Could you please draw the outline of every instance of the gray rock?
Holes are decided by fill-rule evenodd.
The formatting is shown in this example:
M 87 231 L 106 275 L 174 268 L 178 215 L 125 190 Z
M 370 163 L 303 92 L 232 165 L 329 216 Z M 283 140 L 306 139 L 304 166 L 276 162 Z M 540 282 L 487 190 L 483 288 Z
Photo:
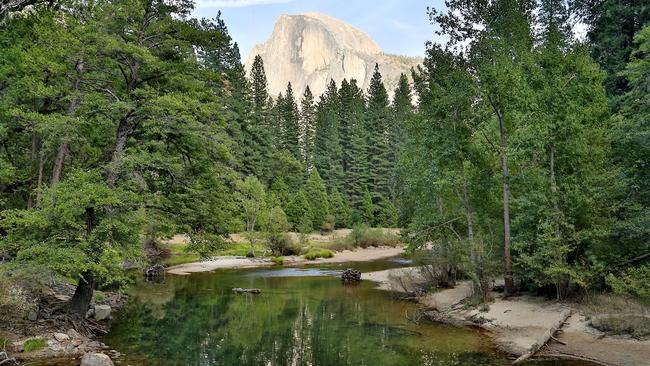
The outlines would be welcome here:
M 410 69 L 422 63 L 422 59 L 418 58 L 390 55 L 383 53 L 380 47 L 369 35 L 345 22 L 323 14 L 315 13 L 307 13 L 296 15 L 282 15 L 277 18 L 272 34 L 265 43 L 257 45 L 250 51 L 245 70 L 250 71 L 256 55 L 260 55 L 263 60 L 268 82 L 268 90 L 270 94 L 277 95 L 286 91 L 287 82 L 291 82 L 294 94 L 300 97 L 308 84 L 315 98 L 324 92 L 331 78 L 339 85 L 344 78 L 357 80 L 359 88 L 367 90 L 373 73 L 375 64 L 379 65 L 383 80 L 390 97 L 396 87 L 401 73 L 410 75 Z
M 95 315 L 95 311 L 94 308 L 92 308 L 88 310 L 86 314 L 86 318 L 90 318 L 94 316 Z
M 76 330 L 72 329 L 71 329 L 67 331 L 67 334 L 70 338 L 75 339 L 80 339 L 82 338 L 81 334 L 79 334 Z
M 28 320 L 34 322 L 38 319 L 38 312 L 33 310 L 31 312 L 30 310 L 27 316 Z
M 68 341 L 70 340 L 70 336 L 64 333 L 56 333 L 53 335 L 55 339 L 59 342 L 63 342 Z
M 114 365 L 109 356 L 101 353 L 86 353 L 81 360 L 81 366 L 114 366 Z
M 53 351 L 57 352 L 61 351 L 65 349 L 65 347 L 55 340 L 48 340 L 47 343 L 49 349 Z
M 111 313 L 111 307 L 108 305 L 96 305 L 94 311 L 94 318 L 99 321 L 108 319 L 110 317 Z

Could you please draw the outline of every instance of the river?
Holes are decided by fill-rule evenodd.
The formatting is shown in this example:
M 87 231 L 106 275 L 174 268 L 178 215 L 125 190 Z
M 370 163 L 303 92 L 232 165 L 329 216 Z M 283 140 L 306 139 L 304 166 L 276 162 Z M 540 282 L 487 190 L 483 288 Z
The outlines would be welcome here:
M 269 366 L 296 365 L 340 366 L 345 365 L 373 366 L 392 365 L 433 365 L 437 366 L 468 365 L 485 366 L 510 365 L 507 355 L 496 351 L 488 338 L 479 331 L 423 322 L 416 323 L 410 320 L 416 312 L 417 304 L 397 299 L 390 293 L 374 289 L 374 283 L 365 281 L 357 285 L 343 285 L 336 275 L 343 269 L 353 267 L 364 271 L 385 269 L 408 264 L 398 260 L 385 260 L 372 263 L 262 269 L 224 270 L 187 276 L 169 276 L 161 283 L 141 283 L 130 288 L 131 302 L 117 314 L 109 335 L 101 339 L 108 345 L 126 355 L 115 363 L 124 365 L 197 366 L 220 365 L 265 365 Z M 258 295 L 232 293 L 232 287 L 260 288 L 263 292 Z M 576 363 L 556 361 L 533 363 L 537 365 L 580 365 Z

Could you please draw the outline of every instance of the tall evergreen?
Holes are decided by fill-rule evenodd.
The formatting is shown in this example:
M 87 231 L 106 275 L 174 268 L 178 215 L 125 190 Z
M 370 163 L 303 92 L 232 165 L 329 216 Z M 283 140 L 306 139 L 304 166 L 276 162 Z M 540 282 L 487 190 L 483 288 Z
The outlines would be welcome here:
M 325 219 L 330 213 L 329 200 L 324 182 L 315 168 L 311 172 L 304 186 L 304 190 L 309 202 L 311 208 L 313 227 L 318 228 L 324 223 Z
M 342 150 L 338 128 L 338 91 L 335 81 L 331 80 L 325 92 L 320 98 L 317 109 L 316 122 L 316 129 L 314 147 L 314 166 L 318 170 L 329 189 L 337 188 L 341 187 L 344 175 L 343 169 L 341 163 Z
M 303 157 L 305 168 L 310 171 L 314 166 L 314 148 L 316 129 L 316 106 L 314 102 L 314 98 L 310 89 L 307 85 L 300 103 L 300 108 L 301 152 Z
M 344 179 L 343 192 L 351 201 L 353 206 L 358 206 L 363 193 L 363 189 L 368 183 L 371 167 L 367 157 L 369 131 L 366 129 L 366 125 L 364 117 L 365 113 L 365 105 L 363 92 L 357 85 L 356 80 L 352 79 L 349 83 L 344 79 L 339 94 L 339 132 L 341 137 L 343 150 L 342 159 L 342 165 L 345 175 Z
M 368 173 L 368 188 L 373 198 L 374 203 L 380 202 L 382 198 L 389 195 L 388 180 L 391 174 L 390 153 L 390 147 L 388 143 L 388 136 L 391 116 L 390 114 L 388 94 L 384 85 L 382 79 L 378 64 L 376 64 L 374 70 L 371 80 L 368 92 L 367 101 L 366 125 L 368 145 L 367 152 L 367 158 L 370 165 L 370 169 Z
M 388 180 L 389 198 L 392 204 L 399 207 L 398 199 L 400 194 L 399 188 L 403 182 L 402 178 L 405 173 L 400 162 L 400 157 L 403 153 L 405 146 L 405 125 L 413 116 L 414 110 L 411 93 L 411 87 L 405 74 L 401 74 L 397 88 L 396 87 L 391 106 L 392 115 L 391 116 L 391 123 L 388 134 L 390 155 L 391 173 Z
M 278 104 L 279 120 L 281 139 L 280 147 L 288 151 L 297 159 L 301 161 L 303 160 L 300 148 L 300 116 L 298 106 L 294 97 L 291 83 L 288 83 L 286 93 L 282 99 L 278 98 Z

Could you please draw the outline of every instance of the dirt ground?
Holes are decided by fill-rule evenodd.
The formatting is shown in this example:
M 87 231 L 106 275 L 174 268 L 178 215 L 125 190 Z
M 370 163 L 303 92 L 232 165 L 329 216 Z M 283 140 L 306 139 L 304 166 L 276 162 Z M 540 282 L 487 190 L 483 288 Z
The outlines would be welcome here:
M 398 256 L 404 252 L 404 248 L 385 247 L 360 248 L 354 251 L 348 251 L 336 252 L 333 258 L 318 258 L 314 260 L 308 260 L 301 256 L 288 256 L 284 257 L 284 265 L 289 266 L 307 264 L 330 263 L 356 262 L 371 261 Z M 209 272 L 217 269 L 238 268 L 249 268 L 270 266 L 274 264 L 269 258 L 223 257 L 219 257 L 209 261 L 189 263 L 170 267 L 167 269 L 167 273 L 178 275 L 186 275 L 199 272 Z

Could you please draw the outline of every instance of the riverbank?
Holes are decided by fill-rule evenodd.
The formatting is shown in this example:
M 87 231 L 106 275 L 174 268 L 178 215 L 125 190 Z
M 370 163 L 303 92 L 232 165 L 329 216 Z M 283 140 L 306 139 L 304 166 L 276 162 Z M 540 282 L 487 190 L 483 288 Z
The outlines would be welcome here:
M 533 352 L 536 358 L 557 358 L 581 360 L 600 365 L 635 366 L 650 364 L 650 340 L 639 340 L 624 336 L 611 336 L 591 326 L 590 317 L 577 303 L 552 301 L 530 296 L 521 296 L 506 298 L 500 293 L 492 292 L 493 301 L 479 309 L 473 309 L 463 303 L 472 295 L 471 282 L 462 280 L 453 288 L 416 296 L 417 301 L 425 307 L 425 314 L 433 320 L 458 325 L 474 326 L 484 328 L 500 349 L 517 357 Z M 363 279 L 377 282 L 379 289 L 392 291 L 413 293 L 418 286 L 424 283 L 425 279 L 418 267 L 409 267 L 362 274 Z
M 335 253 L 333 257 L 329 258 L 318 258 L 310 261 L 302 256 L 284 256 L 284 266 L 296 266 L 310 264 L 326 264 L 350 262 L 364 262 L 378 260 L 398 256 L 404 253 L 404 247 L 371 247 L 367 248 L 360 248 L 354 251 L 346 250 Z M 167 273 L 178 275 L 188 275 L 192 273 L 208 272 L 221 269 L 266 267 L 276 265 L 270 258 L 256 258 L 226 256 L 222 257 L 217 257 L 210 260 L 183 264 L 174 266 L 167 268 Z

